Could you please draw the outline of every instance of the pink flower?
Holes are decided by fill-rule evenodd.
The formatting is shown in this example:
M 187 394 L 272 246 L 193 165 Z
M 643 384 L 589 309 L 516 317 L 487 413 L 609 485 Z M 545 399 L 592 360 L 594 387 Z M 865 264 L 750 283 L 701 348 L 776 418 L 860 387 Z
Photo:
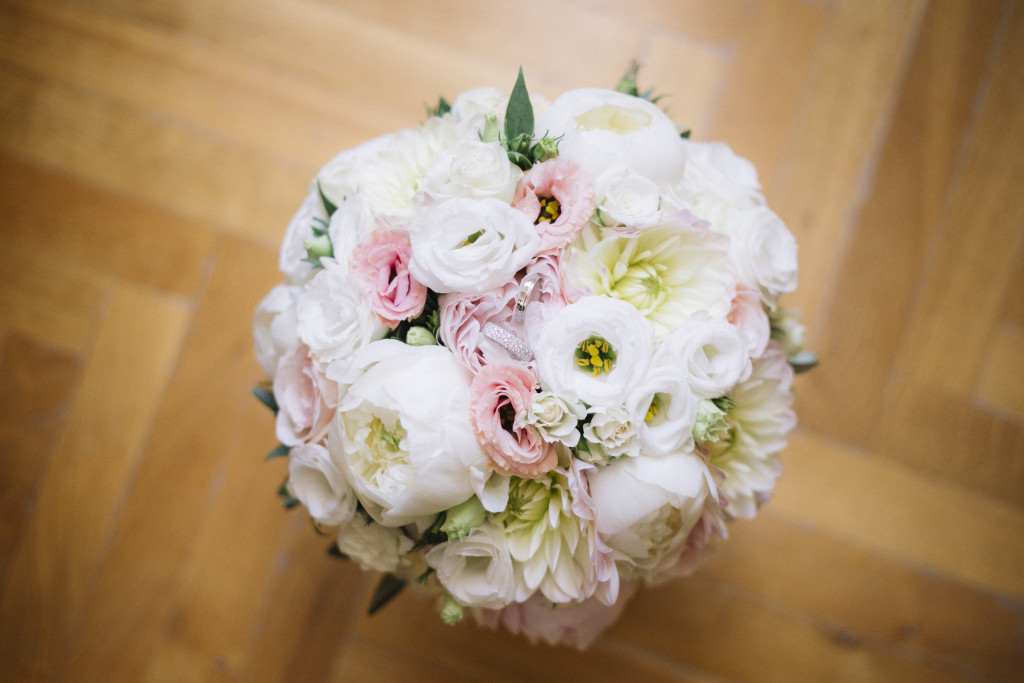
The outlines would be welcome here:
M 279 441 L 288 446 L 316 443 L 324 438 L 332 421 L 338 402 L 338 388 L 336 383 L 326 378 L 313 364 L 308 347 L 301 345 L 280 358 L 273 382 L 273 393 L 279 408 L 276 421 L 276 434 Z
M 513 205 L 527 215 L 536 225 L 541 238 L 541 252 L 560 249 L 569 244 L 588 221 L 594 210 L 594 189 L 593 182 L 588 173 L 574 161 L 557 158 L 553 158 L 536 165 L 526 172 L 520 182 L 513 199 Z
M 534 393 L 535 377 L 526 367 L 496 364 L 483 366 L 471 383 L 471 421 L 481 444 L 497 469 L 506 474 L 529 478 L 541 475 L 557 466 L 557 455 L 552 445 L 547 443 L 533 426 L 523 423 Z
M 770 322 L 761 301 L 760 289 L 739 281 L 736 287 L 736 293 L 732 301 L 731 309 L 727 316 L 728 321 L 734 325 L 745 340 L 748 354 L 752 358 L 757 358 L 764 354 L 767 345 L 770 338 Z
M 422 312 L 426 297 L 427 288 L 411 276 L 408 268 L 411 250 L 408 235 L 394 230 L 377 230 L 357 245 L 351 255 L 353 271 L 357 277 L 366 284 L 370 297 L 371 307 L 391 330 L 395 329 L 401 321 L 415 317 Z

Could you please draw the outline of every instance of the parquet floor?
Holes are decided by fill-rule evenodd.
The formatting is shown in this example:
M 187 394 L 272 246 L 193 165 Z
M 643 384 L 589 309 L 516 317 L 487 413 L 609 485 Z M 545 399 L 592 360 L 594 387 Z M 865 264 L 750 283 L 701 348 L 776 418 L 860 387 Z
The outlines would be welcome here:
M 561 0 L 400 2 L 297 0 L 0 0 L 0 679 L 60 681 L 636 680 L 724 681 L 1024 680 L 1024 2 L 1009 0 L 630 0 Z M 642 82 L 666 93 L 671 116 L 699 139 L 723 139 L 758 165 L 769 201 L 800 240 L 801 288 L 787 303 L 801 306 L 822 367 L 796 381 L 799 428 L 783 458 L 788 470 L 757 521 L 740 523 L 695 578 L 641 593 L 621 621 L 587 653 L 537 646 L 503 634 L 440 623 L 433 604 L 404 595 L 373 619 L 363 615 L 374 578 L 331 558 L 300 512 L 283 513 L 275 495 L 285 464 L 260 460 L 275 443 L 270 416 L 248 393 L 261 374 L 251 352 L 250 323 L 254 305 L 276 281 L 276 245 L 318 167 L 342 147 L 422 121 L 424 103 L 483 84 L 510 87 L 521 63 L 531 89 L 549 95 L 580 85 L 613 85 L 633 57 L 643 61 Z

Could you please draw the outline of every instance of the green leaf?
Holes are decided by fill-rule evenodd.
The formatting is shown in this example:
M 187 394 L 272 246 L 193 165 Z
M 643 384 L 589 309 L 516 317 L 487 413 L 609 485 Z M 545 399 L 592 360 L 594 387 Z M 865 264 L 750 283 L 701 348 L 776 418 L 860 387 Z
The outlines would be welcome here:
M 328 548 L 328 554 L 334 557 L 346 560 L 350 559 L 346 554 L 341 551 L 337 543 L 335 543 Z
M 278 495 L 282 498 L 282 503 L 286 509 L 291 509 L 300 504 L 300 501 L 289 493 L 287 485 L 288 481 L 287 476 L 278 490 Z
M 520 67 L 518 76 L 514 87 L 510 96 L 505 115 L 505 136 L 507 140 L 511 141 L 524 134 L 528 139 L 532 138 L 534 130 L 534 114 L 525 83 L 522 68 Z
M 680 137 L 684 139 L 690 139 L 692 130 L 688 129 L 681 132 L 680 133 Z
M 443 95 L 439 95 L 439 100 L 437 105 L 432 108 L 427 106 L 428 115 L 432 117 L 440 117 L 450 112 L 451 106 L 446 100 Z
M 255 396 L 259 400 L 276 414 L 279 410 L 279 408 L 275 398 L 271 390 L 266 386 L 260 386 L 253 388 L 252 392 Z
M 337 205 L 335 204 L 325 196 L 319 178 L 316 181 L 318 193 L 328 217 L 332 216 L 337 209 Z
M 376 588 L 371 599 L 367 612 L 368 616 L 372 616 L 382 608 L 405 588 L 407 581 L 389 573 L 384 575 L 381 579 Z
M 617 91 L 628 95 L 639 96 L 639 92 L 637 84 L 637 77 L 640 66 L 639 61 L 633 60 L 629 68 L 621 78 L 616 88 Z
M 446 512 L 441 512 L 435 519 L 431 526 L 424 532 L 419 540 L 410 550 L 415 551 L 428 545 L 435 545 L 447 541 L 448 537 L 446 533 L 440 530 L 447 517 Z
M 818 365 L 819 361 L 815 353 L 808 351 L 801 351 L 787 359 L 796 374 L 808 371 Z
M 279 444 L 276 448 L 269 452 L 267 456 L 265 456 L 265 461 L 280 457 L 287 457 L 290 451 L 290 447 L 283 444 Z
M 731 398 L 724 396 L 712 399 L 712 402 L 718 409 L 724 413 L 730 412 L 735 406 L 735 402 Z

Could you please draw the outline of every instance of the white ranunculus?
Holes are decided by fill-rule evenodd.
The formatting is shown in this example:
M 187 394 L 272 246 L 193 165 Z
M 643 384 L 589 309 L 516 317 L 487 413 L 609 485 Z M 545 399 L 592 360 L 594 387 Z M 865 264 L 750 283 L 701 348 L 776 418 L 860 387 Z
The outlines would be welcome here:
M 470 295 L 481 294 L 509 282 L 515 274 L 533 258 L 540 246 L 540 236 L 527 216 L 501 200 L 453 198 L 422 207 L 409 225 L 412 258 L 409 267 L 414 278 L 436 292 L 445 293 L 455 291 Z
M 598 531 L 618 556 L 621 576 L 625 580 L 644 575 L 652 575 L 675 561 L 677 552 L 685 542 L 689 532 L 701 514 L 705 499 L 714 490 L 711 475 L 700 456 L 684 453 L 663 457 L 642 456 L 619 459 L 604 467 L 587 472 Z
M 760 287 L 763 299 L 770 307 L 774 307 L 779 294 L 795 290 L 797 283 L 797 245 L 795 239 L 780 218 L 767 207 L 754 207 L 735 212 L 731 220 L 721 230 L 730 236 L 730 257 L 744 280 Z
M 324 267 L 302 288 L 297 303 L 297 330 L 299 339 L 308 346 L 316 359 L 322 366 L 337 360 L 348 359 L 358 350 L 372 341 L 383 337 L 387 330 L 370 306 L 363 293 L 362 285 L 350 275 L 347 268 L 330 259 L 323 259 Z
M 566 91 L 538 117 L 535 127 L 538 135 L 546 134 L 552 137 L 564 136 L 559 145 L 559 157 L 577 161 L 595 178 L 612 169 L 626 168 L 663 187 L 674 185 L 682 178 L 685 165 L 685 151 L 677 129 L 669 117 L 650 101 L 610 90 L 588 88 Z
M 277 285 L 267 295 L 256 308 L 253 321 L 255 354 L 261 366 L 272 381 L 275 374 L 279 359 L 289 351 L 296 343 L 297 333 L 296 304 L 299 288 L 293 285 Z
M 687 383 L 685 374 L 677 367 L 657 364 L 657 354 L 645 380 L 626 400 L 626 408 L 633 416 L 638 428 L 642 451 L 645 455 L 660 456 L 690 451 L 694 448 L 693 431 L 697 412 L 698 400 Z
M 490 475 L 490 459 L 478 443 L 470 418 L 470 384 L 472 376 L 447 349 L 437 346 L 409 346 L 395 340 L 383 340 L 369 345 L 352 364 L 362 372 L 348 387 L 328 436 L 329 450 L 371 517 L 388 526 L 400 526 L 447 509 L 477 494 L 488 509 L 502 509 L 505 501 L 493 500 L 494 492 L 487 488 Z
M 715 398 L 729 394 L 735 385 L 750 376 L 751 362 L 747 352 L 745 340 L 735 327 L 725 320 L 712 318 L 704 314 L 695 314 L 663 339 L 655 355 L 655 365 L 678 367 L 685 373 L 689 386 L 699 398 Z
M 623 226 L 634 229 L 646 228 L 656 223 L 660 216 L 660 194 L 658 186 L 650 180 L 627 169 L 623 168 L 607 172 L 596 180 L 595 204 L 601 221 L 607 226 Z
M 475 199 L 490 197 L 511 205 L 516 186 L 523 174 L 519 167 L 509 161 L 506 150 L 497 142 L 487 143 L 477 140 L 462 140 L 439 154 L 433 165 L 420 184 L 420 190 L 433 198 L 460 197 Z
M 618 405 L 644 378 L 654 349 L 654 331 L 652 325 L 631 304 L 605 296 L 585 297 L 565 307 L 541 329 L 535 350 L 538 374 L 542 387 L 572 403 L 579 402 L 602 408 Z M 583 343 L 595 338 L 607 342 L 609 349 L 600 355 L 610 360 L 608 370 L 581 365 L 576 353 Z
M 307 256 L 305 242 L 313 238 L 313 227 L 318 224 L 325 225 L 328 219 L 326 211 L 315 187 L 308 195 L 288 225 L 279 253 L 279 267 L 289 283 L 302 284 L 312 276 L 314 269 L 310 263 L 303 261 Z
M 640 451 L 640 437 L 636 418 L 621 406 L 597 409 L 591 419 L 583 428 L 583 435 L 591 451 L 578 454 L 584 461 L 602 465 L 617 457 L 638 455 Z
M 525 422 L 536 427 L 544 440 L 550 443 L 555 441 L 560 442 L 570 447 L 575 447 L 579 440 L 580 435 L 577 426 L 579 421 L 585 417 L 587 409 L 578 403 L 571 403 L 547 390 L 534 394 L 533 400 L 527 411 Z
M 311 517 L 319 524 L 333 526 L 348 522 L 355 514 L 357 500 L 354 492 L 332 459 L 326 448 L 317 444 L 308 444 L 292 448 L 289 455 L 289 465 L 288 488 L 291 494 L 307 508 Z
M 461 604 L 467 607 L 479 607 L 499 610 L 513 601 L 516 593 L 516 581 L 505 531 L 491 519 L 473 529 L 463 540 L 446 542 L 433 547 L 425 556 L 427 563 L 436 570 L 438 578 L 447 591 Z
M 338 549 L 364 569 L 385 572 L 394 572 L 410 563 L 407 555 L 414 545 L 413 541 L 404 534 L 400 528 L 384 526 L 357 514 L 338 530 L 337 541 Z

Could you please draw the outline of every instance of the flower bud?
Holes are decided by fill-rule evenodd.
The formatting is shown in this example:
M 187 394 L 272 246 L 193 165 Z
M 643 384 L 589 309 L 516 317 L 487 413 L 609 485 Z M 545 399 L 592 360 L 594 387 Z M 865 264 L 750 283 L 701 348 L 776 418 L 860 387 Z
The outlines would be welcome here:
M 499 141 L 499 127 L 496 115 L 492 112 L 485 113 L 485 122 L 484 127 L 480 134 L 480 138 L 482 142 L 495 142 Z
M 716 442 L 728 435 L 729 425 L 725 418 L 726 413 L 717 406 L 712 400 L 703 399 L 698 402 L 697 416 L 693 430 L 694 440 L 698 443 Z
M 329 236 L 325 235 L 321 235 L 309 240 L 304 240 L 304 247 L 309 258 L 313 259 L 333 256 L 333 247 Z
M 533 161 L 539 163 L 558 156 L 558 144 L 557 139 L 545 136 L 537 142 L 532 151 Z
M 450 625 L 454 625 L 460 622 L 467 611 L 466 607 L 457 602 L 450 594 L 446 593 L 444 599 L 440 616 L 444 623 Z
M 414 346 L 421 346 L 434 345 L 437 343 L 435 337 L 427 328 L 420 326 L 416 326 L 409 329 L 406 335 L 405 343 Z
M 476 527 L 483 523 L 486 516 L 486 512 L 480 500 L 475 495 L 448 510 L 445 521 L 440 530 L 448 535 L 449 540 L 455 541 L 460 540 Z

